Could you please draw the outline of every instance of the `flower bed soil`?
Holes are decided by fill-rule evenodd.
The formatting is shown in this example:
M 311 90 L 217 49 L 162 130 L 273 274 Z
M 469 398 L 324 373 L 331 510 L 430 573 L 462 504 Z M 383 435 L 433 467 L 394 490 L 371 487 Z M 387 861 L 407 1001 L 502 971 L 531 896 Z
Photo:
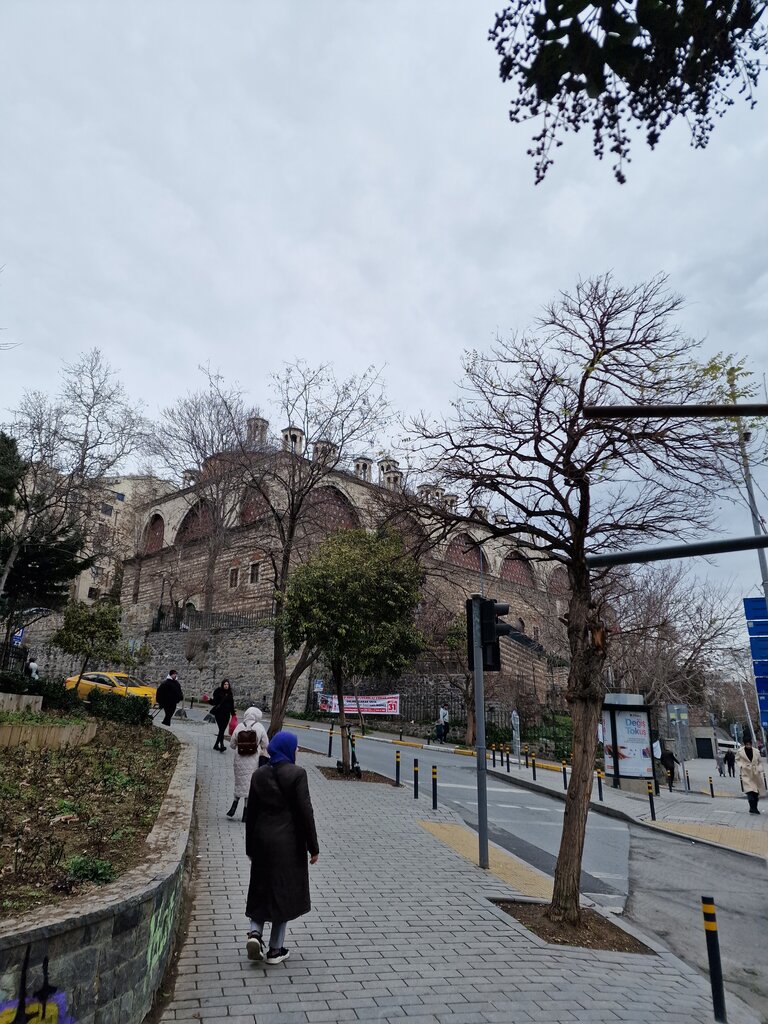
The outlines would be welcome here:
M 0 761 L 0 918 L 14 917 L 28 909 L 64 900 L 98 883 L 110 881 L 142 861 L 145 855 L 144 841 L 152 828 L 177 762 L 178 742 L 170 733 L 147 727 L 132 727 L 101 721 L 96 737 L 88 745 L 51 751 L 33 750 L 23 746 L 3 751 Z
M 338 771 L 337 768 L 328 766 L 319 766 L 319 770 L 325 777 L 331 781 L 366 782 L 370 783 L 385 784 L 390 786 L 394 786 L 393 780 L 375 772 L 369 771 L 363 771 L 361 777 L 351 773 L 343 773 Z
M 496 905 L 547 943 L 609 951 L 655 955 L 654 951 L 595 910 L 581 908 L 581 923 L 577 926 L 551 921 L 546 915 L 547 905 L 537 903 L 495 900 Z

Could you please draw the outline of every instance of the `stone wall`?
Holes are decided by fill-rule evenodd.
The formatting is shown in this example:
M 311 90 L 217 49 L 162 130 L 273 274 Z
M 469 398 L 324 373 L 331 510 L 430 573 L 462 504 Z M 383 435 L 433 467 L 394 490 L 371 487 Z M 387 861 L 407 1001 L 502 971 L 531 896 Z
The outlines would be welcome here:
M 190 870 L 188 851 L 196 774 L 197 746 L 183 744 L 178 764 L 155 826 L 147 840 L 145 862 L 109 885 L 93 890 L 87 897 L 33 912 L 22 918 L 3 921 L 0 939 L 0 1021 L 38 1021 L 45 1024 L 141 1024 L 152 1005 L 174 945 L 184 891 Z
M 149 661 L 137 672 L 144 678 L 155 681 L 163 679 L 171 668 L 176 668 L 186 698 L 199 698 L 204 693 L 210 694 L 223 678 L 229 678 L 238 706 L 250 697 L 256 704 L 271 703 L 274 684 L 273 663 L 273 629 L 268 626 L 150 633 L 145 641 L 151 651 Z M 310 669 L 301 679 L 294 690 L 289 706 L 289 711 L 304 711 L 310 674 Z M 288 657 L 288 672 L 295 665 L 295 658 Z

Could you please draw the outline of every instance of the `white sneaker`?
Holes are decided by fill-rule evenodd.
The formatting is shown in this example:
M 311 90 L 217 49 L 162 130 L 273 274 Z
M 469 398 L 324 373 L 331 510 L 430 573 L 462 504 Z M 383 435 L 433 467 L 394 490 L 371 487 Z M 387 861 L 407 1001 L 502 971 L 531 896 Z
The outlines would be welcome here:
M 264 946 L 261 936 L 254 932 L 249 932 L 246 945 L 248 959 L 252 961 L 260 961 L 264 959 Z
M 270 949 L 267 953 L 265 961 L 267 965 L 273 965 L 278 964 L 288 959 L 290 955 L 288 949 L 282 948 L 279 950 L 274 950 Z

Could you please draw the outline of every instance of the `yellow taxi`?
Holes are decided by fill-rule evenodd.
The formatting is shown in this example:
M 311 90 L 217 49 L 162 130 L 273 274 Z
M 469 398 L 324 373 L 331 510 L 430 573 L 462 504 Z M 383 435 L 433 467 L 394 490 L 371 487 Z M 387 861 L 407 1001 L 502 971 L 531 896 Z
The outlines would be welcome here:
M 148 698 L 153 705 L 156 700 L 156 687 L 143 681 L 137 677 L 121 672 L 91 672 L 83 674 L 78 683 L 78 676 L 73 676 L 65 680 L 65 689 L 76 689 L 78 698 L 87 699 L 92 689 L 111 692 L 123 696 L 135 696 Z

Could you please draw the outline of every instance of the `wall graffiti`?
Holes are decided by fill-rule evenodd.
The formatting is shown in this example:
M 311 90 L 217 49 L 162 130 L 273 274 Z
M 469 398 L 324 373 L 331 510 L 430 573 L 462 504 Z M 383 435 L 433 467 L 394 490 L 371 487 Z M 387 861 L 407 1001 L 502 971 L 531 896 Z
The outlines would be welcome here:
M 43 982 L 40 988 L 29 997 L 27 991 L 30 954 L 30 946 L 27 945 L 21 969 L 17 998 L 0 1003 L 0 1024 L 75 1024 L 74 1020 L 67 1011 L 66 995 L 49 983 L 47 955 L 43 961 Z
M 160 961 L 168 946 L 173 930 L 180 887 L 180 879 L 173 889 L 169 891 L 166 899 L 160 907 L 155 910 L 150 920 L 147 954 L 148 976 L 152 974 Z

